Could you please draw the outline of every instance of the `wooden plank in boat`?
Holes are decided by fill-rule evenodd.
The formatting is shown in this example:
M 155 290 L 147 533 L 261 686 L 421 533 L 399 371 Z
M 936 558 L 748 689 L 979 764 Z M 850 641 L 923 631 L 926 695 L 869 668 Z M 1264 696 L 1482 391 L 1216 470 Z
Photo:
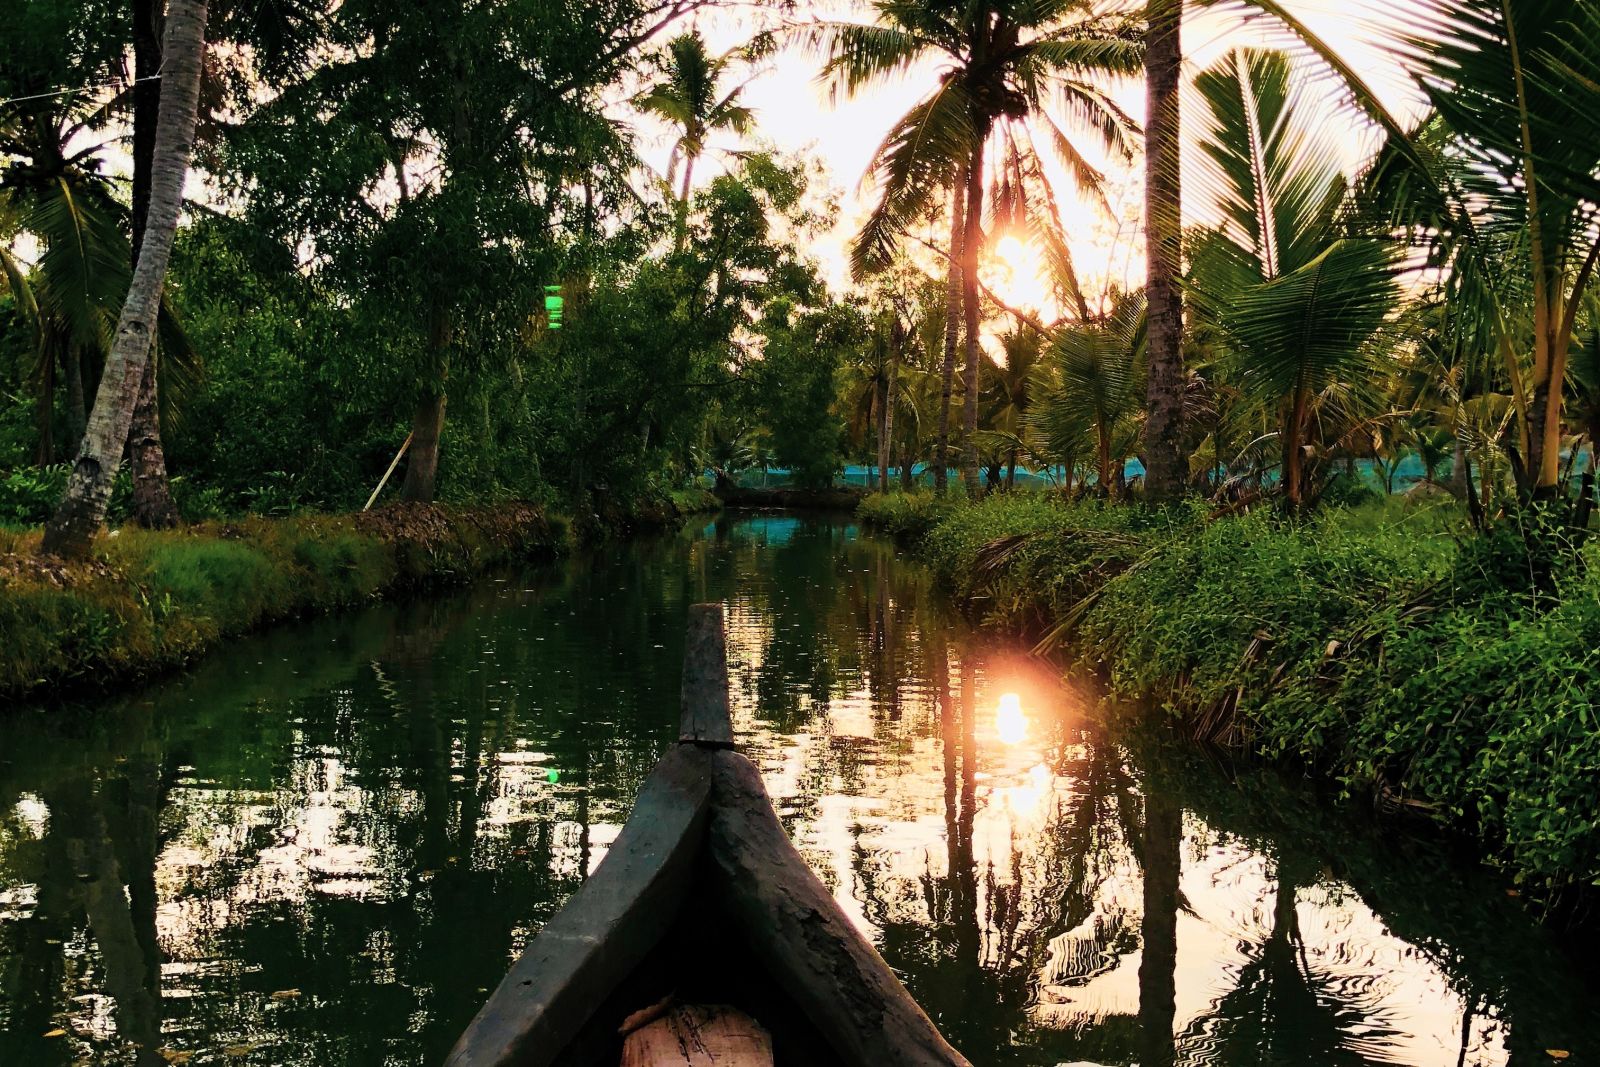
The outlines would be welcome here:
M 629 1034 L 624 1044 L 621 1067 L 772 1067 L 774 1061 L 771 1035 L 755 1019 L 729 1006 L 692 1004 L 670 1007 L 664 1014 Z
M 680 741 L 718 748 L 732 748 L 733 740 L 729 701 L 729 685 L 726 650 L 724 611 L 720 603 L 694 605 L 689 609 L 683 679 Z

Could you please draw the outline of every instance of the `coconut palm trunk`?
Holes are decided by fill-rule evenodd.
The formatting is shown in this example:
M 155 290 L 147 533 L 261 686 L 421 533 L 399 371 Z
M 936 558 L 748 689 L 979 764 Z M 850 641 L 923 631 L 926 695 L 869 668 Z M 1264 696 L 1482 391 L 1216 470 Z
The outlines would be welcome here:
M 148 215 L 156 130 L 160 107 L 160 84 L 154 77 L 160 73 L 160 7 L 156 0 L 132 0 L 135 71 L 133 132 L 132 227 L 132 266 L 137 267 Z M 128 452 L 133 471 L 132 522 L 147 528 L 168 528 L 178 524 L 179 516 L 171 494 L 160 428 L 158 382 L 159 347 L 153 346 L 143 374 L 131 425 Z
M 961 254 L 966 363 L 964 374 L 964 431 L 962 472 L 969 498 L 977 501 L 982 495 L 977 439 L 981 353 L 980 342 L 981 309 L 978 282 L 978 258 L 982 237 L 983 175 L 984 147 L 988 130 L 987 124 L 980 124 L 967 170 L 967 203 Z
M 53 358 L 41 359 L 41 379 L 39 385 L 39 394 L 35 406 L 35 422 L 37 442 L 35 457 L 37 466 L 49 466 L 55 462 L 54 426 L 55 362 Z
M 97 393 L 95 406 L 63 499 L 44 531 L 43 552 L 64 557 L 86 556 L 103 522 L 114 479 L 125 448 L 156 329 L 165 277 L 177 228 L 195 130 L 205 38 L 207 0 L 172 0 L 167 16 L 160 110 L 154 143 L 151 193 L 143 244 Z
M 958 168 L 953 177 L 951 199 L 951 228 L 949 248 L 941 393 L 934 475 L 936 495 L 944 495 L 948 487 L 950 416 L 957 353 L 961 326 L 960 311 L 962 296 L 962 249 L 965 233 L 967 185 L 965 168 Z
M 675 251 L 682 253 L 686 243 L 689 207 L 692 184 L 692 178 L 697 156 L 693 153 L 687 153 L 681 189 L 676 207 L 676 226 Z
M 1103 417 L 1097 420 L 1096 431 L 1097 453 L 1097 468 L 1100 492 L 1106 499 L 1114 499 L 1117 494 L 1117 486 L 1114 476 L 1110 442 L 1110 433 Z
M 1182 447 L 1182 406 L 1185 376 L 1182 349 L 1183 310 L 1179 279 L 1182 268 L 1181 110 L 1180 105 L 1182 0 L 1148 0 L 1145 62 L 1148 104 L 1146 135 L 1146 221 L 1148 328 L 1148 368 L 1144 443 L 1146 492 L 1154 499 L 1170 499 L 1183 491 L 1187 466 Z
M 88 420 L 84 367 L 85 359 L 81 348 L 74 344 L 67 347 L 62 363 L 66 378 L 68 450 L 75 455 L 82 443 Z
M 1309 396 L 1305 388 L 1297 387 L 1291 398 L 1283 442 L 1284 476 L 1284 487 L 1288 504 L 1291 509 L 1298 509 L 1303 506 L 1305 497 L 1305 485 L 1303 437 Z
M 894 414 L 896 382 L 902 337 L 901 326 L 897 318 L 890 324 L 890 346 L 889 357 L 885 373 L 884 396 L 880 405 L 878 433 L 879 490 L 887 494 L 890 484 L 891 449 Z
M 180 519 L 171 491 L 160 430 L 158 375 L 159 349 L 153 349 L 141 377 L 141 384 L 131 423 L 127 450 L 133 477 L 130 519 L 138 525 L 150 529 L 164 529 L 178 526 Z

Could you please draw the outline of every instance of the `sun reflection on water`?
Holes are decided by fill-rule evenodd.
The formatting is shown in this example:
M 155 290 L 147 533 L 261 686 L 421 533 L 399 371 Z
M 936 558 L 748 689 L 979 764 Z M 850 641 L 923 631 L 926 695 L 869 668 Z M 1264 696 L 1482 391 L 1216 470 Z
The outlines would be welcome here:
M 1020 695 L 1016 693 L 1006 693 L 1000 696 L 996 722 L 996 729 L 1001 741 L 1005 744 L 1014 746 L 1022 743 L 1027 738 L 1029 725 L 1027 717 L 1022 707 Z

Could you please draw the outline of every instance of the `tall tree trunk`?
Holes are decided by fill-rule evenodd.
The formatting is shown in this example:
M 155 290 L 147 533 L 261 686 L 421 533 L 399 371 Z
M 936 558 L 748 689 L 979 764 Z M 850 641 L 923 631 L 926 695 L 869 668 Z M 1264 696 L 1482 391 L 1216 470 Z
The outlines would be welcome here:
M 1282 441 L 1284 475 L 1283 480 L 1287 500 L 1291 509 L 1299 509 L 1304 500 L 1304 489 L 1302 435 L 1308 397 L 1305 388 L 1297 388 L 1292 397 L 1290 410 Z
M 448 374 L 449 348 L 454 333 L 450 311 L 436 308 L 432 314 L 429 329 L 429 343 L 432 359 L 431 379 L 418 400 L 413 416 L 412 441 L 401 497 L 407 502 L 431 503 L 435 495 L 438 462 L 447 398 L 445 386 Z
M 155 134 L 160 112 L 160 40 L 162 16 L 159 0 L 132 0 L 132 33 L 136 78 L 133 93 L 132 263 L 136 269 L 148 217 L 155 148 Z M 128 451 L 133 470 L 132 521 L 145 528 L 167 528 L 177 525 L 179 516 L 171 495 L 160 428 L 158 389 L 158 346 L 154 346 L 143 373 L 131 424 Z
M 1526 479 L 1531 486 L 1533 498 L 1537 500 L 1554 500 L 1560 489 L 1560 448 L 1563 425 L 1563 384 L 1565 368 L 1563 360 L 1559 378 L 1552 377 L 1536 382 L 1533 390 L 1530 415 L 1531 426 L 1529 454 L 1526 458 Z
M 83 354 L 77 346 L 73 345 L 68 350 L 62 361 L 67 381 L 67 428 L 70 450 L 74 456 L 81 446 L 83 436 L 86 430 L 88 415 L 86 397 Z
M 879 490 L 885 493 L 889 491 L 889 473 L 892 460 L 891 451 L 896 382 L 902 337 L 900 324 L 897 316 L 891 327 L 889 360 L 885 376 L 885 398 L 881 405 L 879 421 L 878 460 L 880 471 Z
M 166 529 L 178 525 L 180 520 L 171 492 L 160 433 L 157 373 L 160 346 L 155 346 L 146 365 L 131 424 L 128 451 L 133 473 L 131 520 L 140 526 L 151 529 Z
M 160 114 L 156 132 L 151 194 L 142 249 L 101 380 L 89 425 L 62 502 L 44 531 L 43 552 L 68 557 L 86 556 L 103 521 L 115 475 L 126 445 L 145 367 L 150 356 L 166 273 L 179 218 L 195 128 L 204 48 L 207 0 L 172 0 L 167 18 Z
M 1451 493 L 1459 499 L 1465 500 L 1470 486 L 1471 473 L 1465 446 L 1458 434 L 1454 439 L 1451 471 L 1448 484 Z
M 402 492 L 402 499 L 409 502 L 428 503 L 433 501 L 435 493 L 440 440 L 444 423 L 447 398 L 442 388 L 431 391 L 420 399 L 415 410 L 412 425 L 412 445 Z
M 950 413 L 958 343 L 960 336 L 960 311 L 962 295 L 961 266 L 963 259 L 962 247 L 965 233 L 966 173 L 964 168 L 957 168 L 952 184 L 951 207 L 951 227 L 945 310 L 944 356 L 942 367 L 941 394 L 935 457 L 934 486 L 937 495 L 944 496 L 948 487 Z
M 1182 346 L 1183 310 L 1179 278 L 1182 268 L 1182 208 L 1180 87 L 1183 56 L 1181 40 L 1182 0 L 1147 0 L 1146 74 L 1148 107 L 1146 134 L 1146 220 L 1148 333 L 1147 413 L 1144 434 L 1147 494 L 1154 500 L 1170 499 L 1182 493 L 1188 472 L 1182 446 L 1182 405 L 1185 376 Z
M 1116 497 L 1116 486 L 1113 476 L 1109 433 L 1104 419 L 1100 417 L 1097 421 L 1097 461 L 1100 494 L 1109 499 Z
M 964 431 L 962 471 L 969 498 L 976 501 L 982 497 L 977 441 L 981 349 L 980 342 L 981 310 L 977 271 L 982 233 L 984 147 L 987 129 L 980 127 L 967 172 L 967 205 L 961 257 L 966 364 L 964 378 Z
M 694 154 L 687 154 L 684 174 L 677 206 L 677 230 L 675 250 L 680 253 L 686 245 L 688 216 L 692 177 L 696 160 Z
M 56 387 L 56 361 L 53 355 L 48 354 L 41 360 L 39 394 L 35 403 L 35 418 L 37 439 L 36 462 L 38 466 L 47 466 L 55 463 L 54 434 L 54 406 Z

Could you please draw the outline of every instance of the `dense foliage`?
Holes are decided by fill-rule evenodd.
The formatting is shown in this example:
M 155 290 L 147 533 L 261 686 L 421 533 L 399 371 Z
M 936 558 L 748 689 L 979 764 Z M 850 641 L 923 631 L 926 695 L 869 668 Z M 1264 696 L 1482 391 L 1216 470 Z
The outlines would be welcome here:
M 1488 545 L 1471 533 L 1458 507 L 1433 503 L 1374 502 L 1294 523 L 1258 513 L 1210 521 L 1201 513 L 1162 512 L 1000 496 L 976 507 L 941 503 L 930 497 L 882 496 L 867 500 L 861 517 L 910 540 L 969 608 L 996 623 L 1040 634 L 1085 668 L 1104 671 L 1114 696 L 1167 709 L 1188 732 L 1307 765 L 1388 806 L 1473 831 L 1519 880 L 1546 891 L 1600 883 L 1600 832 L 1590 786 L 1600 760 L 1600 742 L 1591 695 L 1599 679 L 1592 650 L 1600 631 L 1600 557 L 1588 546 L 1564 566 L 1553 593 L 1503 569 L 1524 543 L 1521 533 L 1504 530 Z

